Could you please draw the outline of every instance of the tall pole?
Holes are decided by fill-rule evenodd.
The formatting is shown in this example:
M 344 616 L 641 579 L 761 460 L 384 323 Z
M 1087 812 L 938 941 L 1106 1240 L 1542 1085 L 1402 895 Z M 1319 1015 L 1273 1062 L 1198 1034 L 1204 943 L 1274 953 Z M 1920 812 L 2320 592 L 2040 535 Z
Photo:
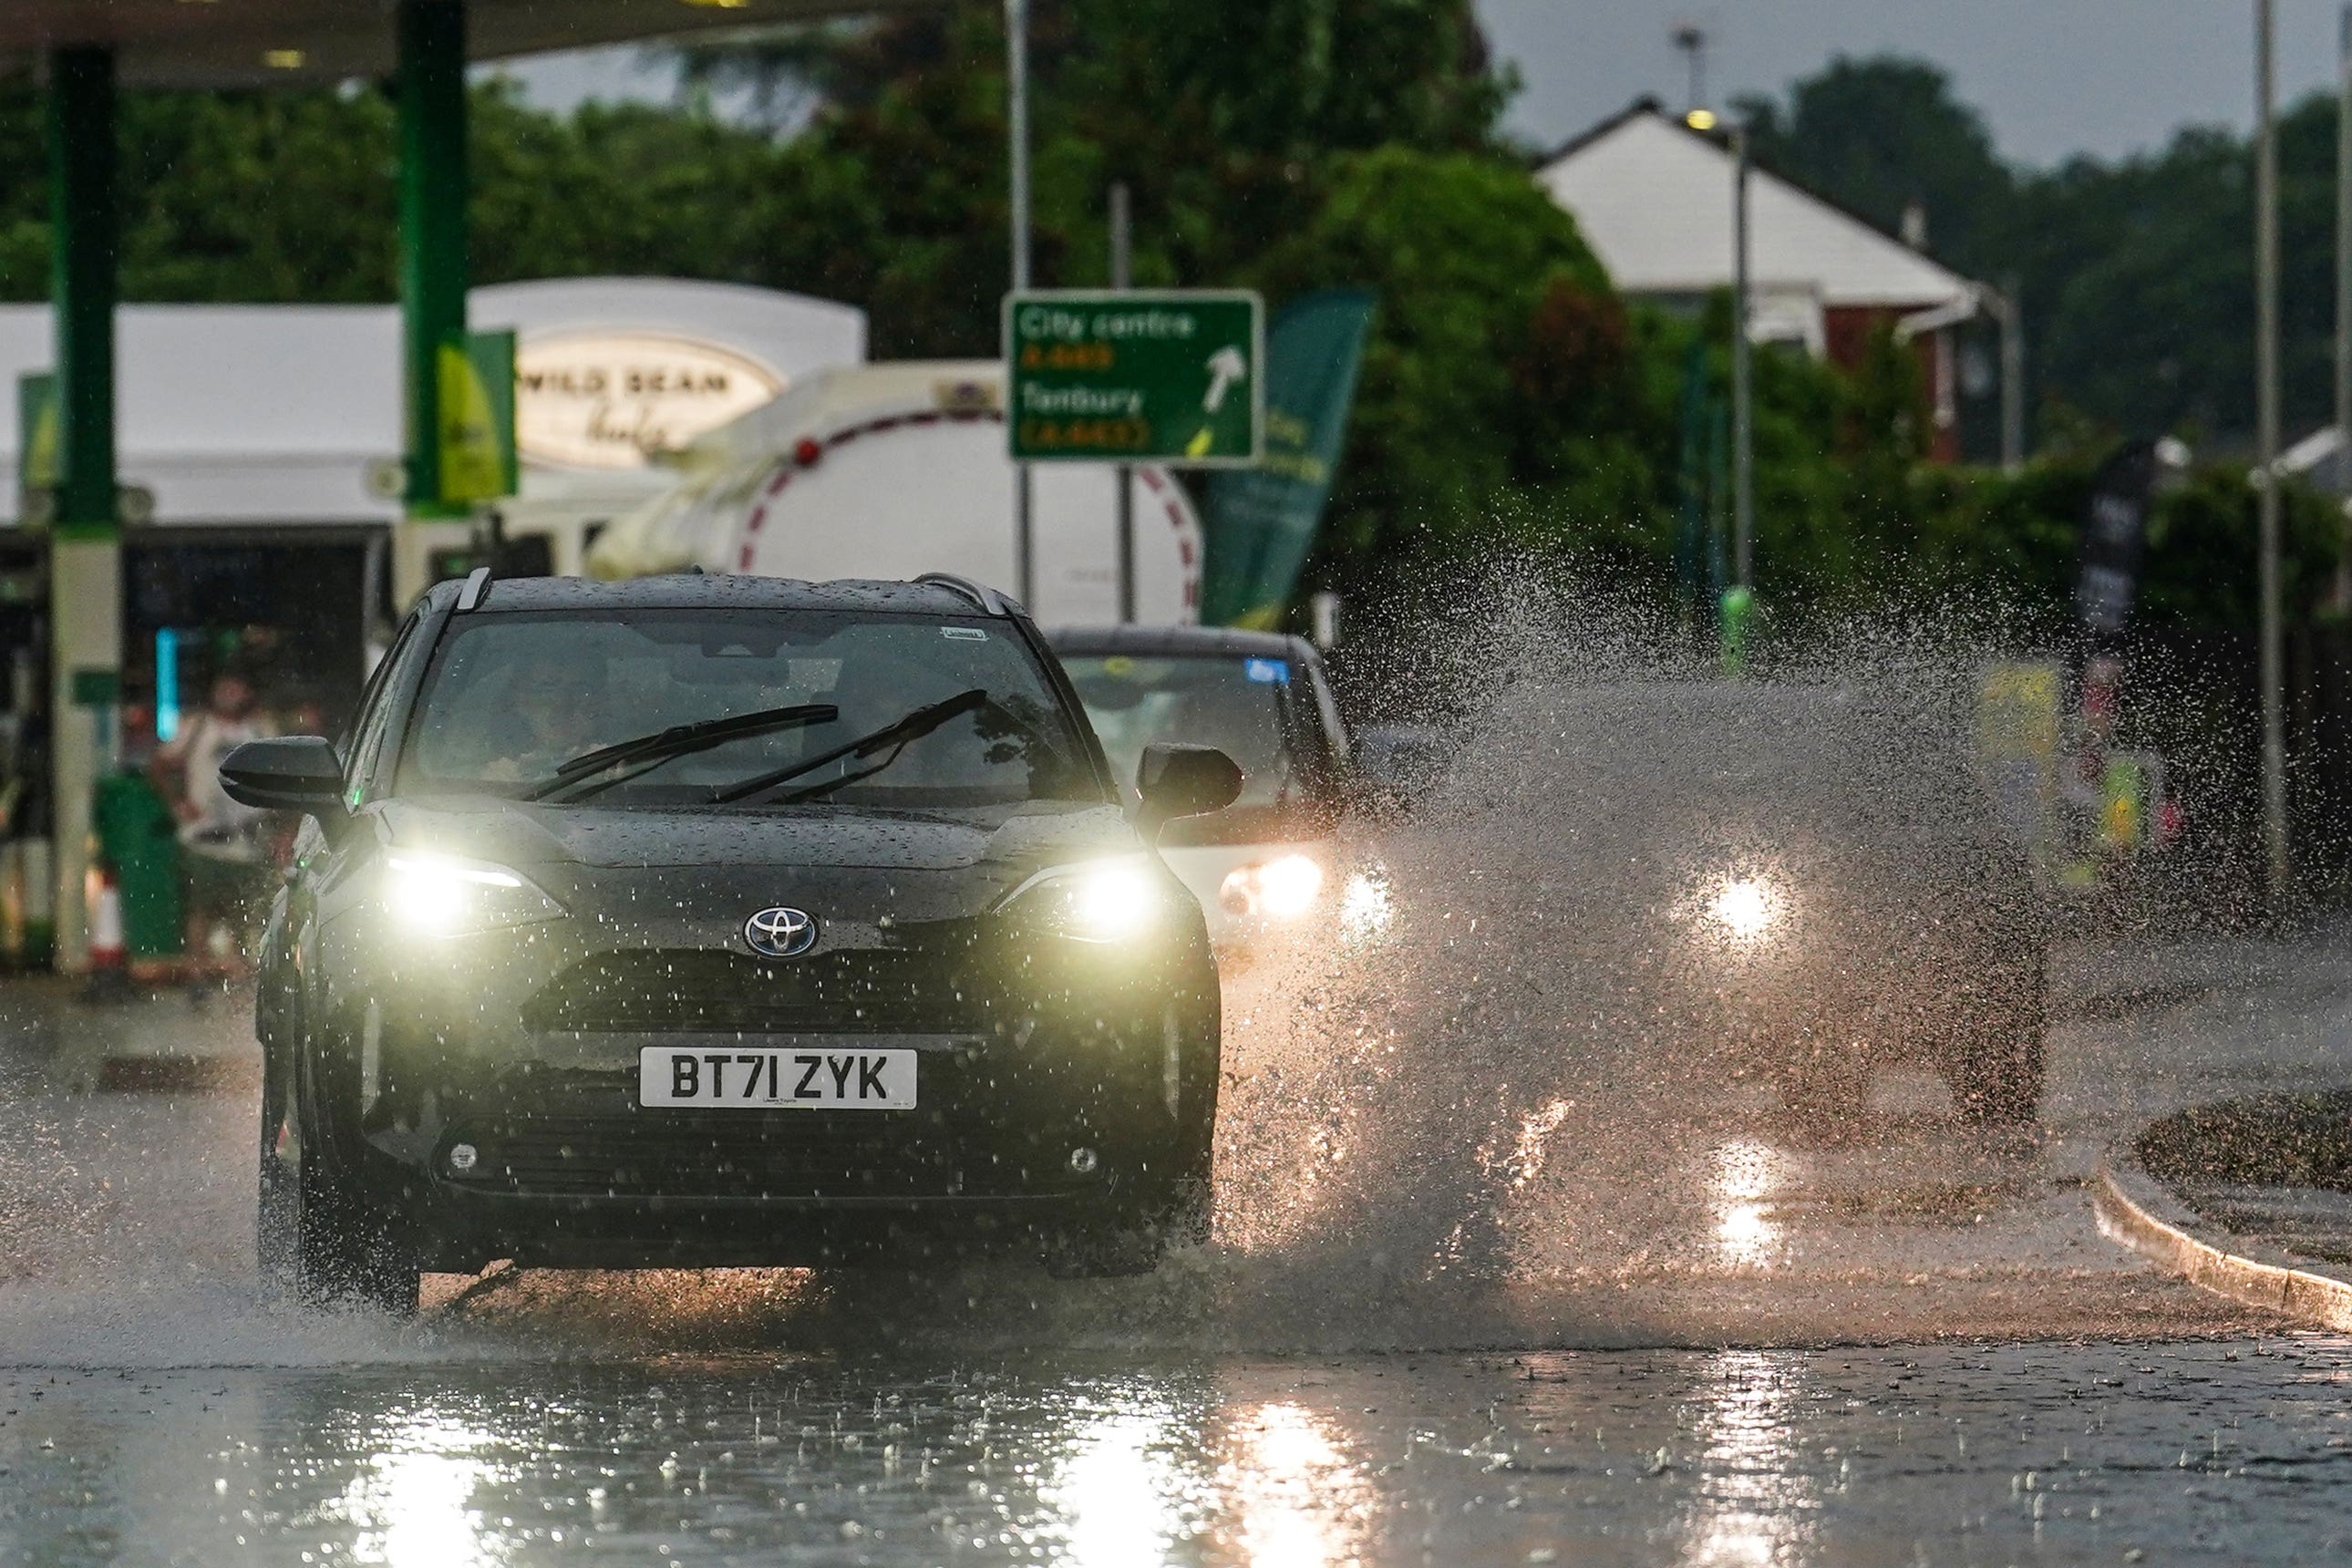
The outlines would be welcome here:
M 2289 875 L 2284 748 L 2279 475 L 2276 468 L 2280 431 L 2278 237 L 2273 0 L 2256 0 L 2257 205 L 2256 263 L 2259 555 L 2260 559 L 2260 658 L 2263 783 L 2268 889 L 2273 907 L 2284 900 Z
M 2013 476 L 2022 469 L 2025 451 L 2024 414 L 2024 333 L 2021 314 L 2021 281 L 2014 272 L 2004 280 L 2005 294 L 1999 316 L 2001 384 L 2000 429 L 2001 460 L 2004 472 Z
M 1131 466 L 1122 463 L 1115 468 L 1118 623 L 1130 624 L 1137 620 L 1135 549 Z M 1109 194 L 1109 277 L 1112 289 L 1124 291 L 1131 287 L 1131 209 L 1129 186 L 1124 181 L 1112 184 Z
M 51 219 L 52 304 L 62 458 L 50 533 L 51 770 L 56 965 L 67 973 L 79 972 L 89 963 L 92 908 L 88 847 L 94 784 L 113 764 L 121 658 L 121 557 L 117 500 L 115 318 L 119 246 L 115 56 L 107 48 L 77 47 L 50 55 L 47 98 L 47 144 Z
M 2340 12 L 2337 118 L 2334 421 L 2337 440 L 2335 461 L 2341 530 L 2334 599 L 2339 612 L 2352 612 L 2352 4 Z
M 1752 385 L 1749 175 L 1750 163 L 1747 127 L 1735 125 L 1731 136 L 1734 154 L 1732 353 L 1735 582 L 1739 588 L 1752 591 L 1754 501 Z
M 398 129 L 398 235 L 406 463 L 404 518 L 395 532 L 394 583 L 395 609 L 401 609 L 431 584 L 430 557 L 436 545 L 456 542 L 457 521 L 469 519 L 471 507 L 446 502 L 442 466 L 444 429 L 451 411 L 442 408 L 443 364 L 464 353 L 469 280 L 467 205 L 467 9 L 463 0 L 402 0 L 394 14 Z
M 1007 57 L 1011 287 L 1016 292 L 1031 288 L 1031 261 L 1028 74 L 1027 69 L 1028 0 L 1004 0 Z M 1036 610 L 1032 478 L 1029 464 L 1016 462 L 1014 485 L 1015 567 L 1019 597 L 1024 605 Z
M 1675 47 L 1685 54 L 1687 70 L 1687 91 L 1686 114 L 1706 108 L 1705 68 L 1706 38 L 1704 29 L 1693 25 L 1685 24 L 1675 28 L 1671 35 Z

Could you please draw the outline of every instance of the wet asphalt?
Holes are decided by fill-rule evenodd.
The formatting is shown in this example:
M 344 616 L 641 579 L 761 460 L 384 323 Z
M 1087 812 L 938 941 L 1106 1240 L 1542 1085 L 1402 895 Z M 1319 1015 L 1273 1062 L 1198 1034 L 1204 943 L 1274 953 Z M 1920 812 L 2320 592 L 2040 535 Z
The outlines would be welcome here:
M 0 1535 L 8 1562 L 32 1564 L 380 1563 L 419 1568 L 575 1562 L 727 1563 L 1691 1563 L 2314 1562 L 2352 1552 L 2352 1343 L 2267 1334 L 2223 1342 L 1394 1356 L 1309 1361 L 1032 1358 L 921 1366 L 878 1356 L 446 1368 L 69 1370 L 0 1373 Z
M 1647 1138 L 1578 1142 L 1567 1112 L 1537 1129 L 1570 1136 L 1541 1183 L 1528 1142 L 1500 1182 L 1551 1237 L 1496 1287 L 1304 1254 L 1247 1211 L 1225 1216 L 1222 1241 L 1139 1284 L 1059 1285 L 1012 1263 L 942 1278 L 516 1274 L 433 1280 L 419 1324 L 265 1308 L 250 1279 L 249 1080 L 235 1008 L 192 1014 L 177 997 L 105 1016 L 0 994 L 0 1563 L 1125 1563 L 2306 1562 L 2352 1554 L 2352 1341 L 2305 1333 L 2159 1275 L 2096 1234 L 2084 1184 L 2111 1140 L 2191 1100 L 2336 1082 L 2352 1024 L 2352 932 L 2328 926 L 2290 939 L 2078 949 L 2067 955 L 2042 1127 L 1991 1140 L 1960 1127 L 1933 1080 L 1891 1073 L 1850 1135 L 1810 1137 L 1738 1093 Z M 1230 1092 L 1239 1122 L 1254 1114 L 1246 1053 Z M 1234 1000 L 1239 1038 L 1255 1005 L 1244 984 Z

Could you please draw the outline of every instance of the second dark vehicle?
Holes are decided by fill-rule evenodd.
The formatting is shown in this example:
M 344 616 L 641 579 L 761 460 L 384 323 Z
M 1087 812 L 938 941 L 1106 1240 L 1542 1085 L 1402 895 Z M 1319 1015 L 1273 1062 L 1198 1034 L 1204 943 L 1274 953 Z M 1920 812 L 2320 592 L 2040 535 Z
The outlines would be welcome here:
M 952 578 L 885 584 L 678 576 L 617 584 L 476 577 L 427 594 L 374 676 L 345 746 L 303 736 L 249 743 L 222 767 L 234 797 L 310 816 L 266 934 L 257 1021 L 265 1049 L 258 1194 L 263 1265 L 306 1296 L 414 1310 L 420 1270 L 474 1270 L 504 1257 L 529 1267 L 809 1265 L 986 1247 L 1035 1247 L 1061 1273 L 1134 1273 L 1207 1227 L 1220 1037 L 1218 983 L 1199 907 L 1152 849 L 1160 822 L 1229 805 L 1241 782 L 1232 761 L 1207 748 L 1152 748 L 1129 811 L 1068 683 L 1024 615 L 995 593 Z

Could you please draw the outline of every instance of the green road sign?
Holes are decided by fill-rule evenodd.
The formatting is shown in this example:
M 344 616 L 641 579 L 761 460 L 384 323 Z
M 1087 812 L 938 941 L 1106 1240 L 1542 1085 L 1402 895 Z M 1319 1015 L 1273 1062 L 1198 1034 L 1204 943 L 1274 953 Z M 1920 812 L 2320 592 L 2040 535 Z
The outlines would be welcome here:
M 1203 467 L 1246 466 L 1260 457 L 1263 422 L 1263 305 L 1258 294 L 1239 290 L 1042 291 L 1010 293 L 1003 303 L 1010 453 L 1015 460 L 1150 461 Z

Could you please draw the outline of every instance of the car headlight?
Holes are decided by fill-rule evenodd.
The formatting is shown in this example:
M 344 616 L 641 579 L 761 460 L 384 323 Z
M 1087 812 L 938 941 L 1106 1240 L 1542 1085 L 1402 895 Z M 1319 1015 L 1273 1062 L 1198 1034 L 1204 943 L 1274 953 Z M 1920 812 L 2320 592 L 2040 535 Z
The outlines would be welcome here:
M 1220 886 L 1220 900 L 1225 909 L 1235 914 L 1263 914 L 1280 920 L 1295 919 L 1313 907 L 1321 894 L 1326 875 L 1320 864 L 1307 854 L 1293 853 L 1270 861 L 1242 866 L 1228 874 Z
M 1705 906 L 1707 916 L 1721 933 L 1738 942 L 1751 945 L 1769 939 L 1787 916 L 1787 897 L 1771 879 L 1760 876 L 1729 877 L 1713 890 Z
M 1040 874 L 1016 893 L 1014 901 L 1049 931 L 1077 941 L 1101 944 L 1122 942 L 1145 936 L 1167 922 L 1170 904 L 1164 879 L 1144 857 L 1111 857 Z
M 562 917 L 562 906 L 521 874 L 499 865 L 434 854 L 401 850 L 386 857 L 382 894 L 385 909 L 401 927 L 422 935 L 448 936 L 528 924 Z

